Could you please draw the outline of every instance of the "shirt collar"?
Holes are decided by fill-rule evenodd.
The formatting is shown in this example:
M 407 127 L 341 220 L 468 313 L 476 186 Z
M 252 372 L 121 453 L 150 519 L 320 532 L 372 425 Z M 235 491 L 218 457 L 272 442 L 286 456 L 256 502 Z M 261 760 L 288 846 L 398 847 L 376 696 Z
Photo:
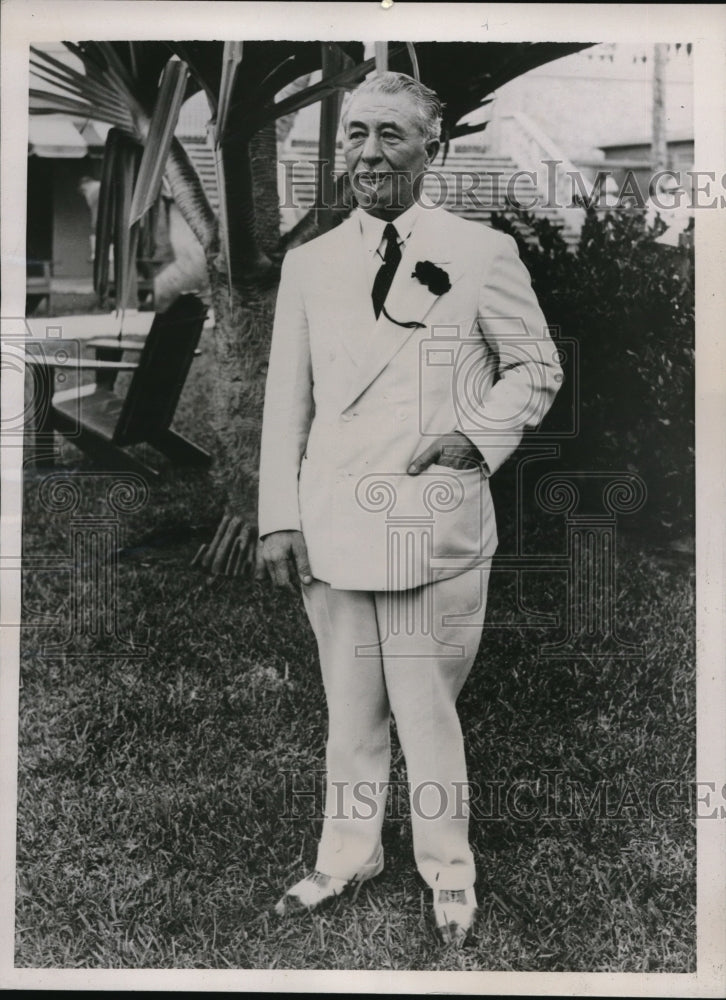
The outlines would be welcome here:
M 368 253 L 373 254 L 379 247 L 382 242 L 386 221 L 373 216 L 357 207 L 358 216 L 365 248 Z M 420 205 L 414 202 L 410 207 L 393 220 L 393 224 L 397 231 L 399 240 L 405 243 L 411 234 L 421 211 Z

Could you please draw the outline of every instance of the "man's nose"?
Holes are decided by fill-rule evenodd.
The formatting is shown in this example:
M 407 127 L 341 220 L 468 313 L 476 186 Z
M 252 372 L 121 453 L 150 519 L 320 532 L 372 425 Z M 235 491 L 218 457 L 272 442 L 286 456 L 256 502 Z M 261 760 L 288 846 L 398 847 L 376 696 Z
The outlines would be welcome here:
M 379 140 L 375 134 L 372 133 L 368 135 L 361 154 L 361 158 L 365 164 L 374 164 L 380 161 L 382 157 Z

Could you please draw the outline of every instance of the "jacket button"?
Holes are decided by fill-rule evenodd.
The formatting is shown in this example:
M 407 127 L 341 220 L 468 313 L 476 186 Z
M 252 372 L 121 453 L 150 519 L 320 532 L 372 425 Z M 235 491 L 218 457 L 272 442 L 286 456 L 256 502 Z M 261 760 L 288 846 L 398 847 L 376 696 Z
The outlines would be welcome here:
M 352 415 L 349 413 L 343 413 L 341 419 L 346 422 L 348 422 L 352 419 Z

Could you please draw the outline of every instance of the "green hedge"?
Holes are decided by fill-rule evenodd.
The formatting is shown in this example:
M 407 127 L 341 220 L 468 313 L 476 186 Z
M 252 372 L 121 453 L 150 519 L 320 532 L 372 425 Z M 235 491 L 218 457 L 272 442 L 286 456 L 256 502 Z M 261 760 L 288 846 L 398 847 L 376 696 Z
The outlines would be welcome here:
M 627 471 L 637 473 L 647 485 L 648 500 L 634 524 L 664 546 L 693 533 L 694 505 L 694 276 L 691 232 L 686 234 L 686 245 L 674 248 L 654 242 L 665 227 L 660 220 L 648 226 L 641 211 L 599 214 L 589 208 L 576 248 L 568 248 L 558 229 L 546 219 L 519 211 L 494 216 L 491 224 L 515 237 L 547 320 L 579 344 L 579 371 L 565 370 L 566 379 L 578 379 L 580 431 L 576 439 L 561 446 L 564 467 L 596 471 Z M 564 411 L 567 395 L 563 392 L 547 419 L 550 429 L 570 418 Z

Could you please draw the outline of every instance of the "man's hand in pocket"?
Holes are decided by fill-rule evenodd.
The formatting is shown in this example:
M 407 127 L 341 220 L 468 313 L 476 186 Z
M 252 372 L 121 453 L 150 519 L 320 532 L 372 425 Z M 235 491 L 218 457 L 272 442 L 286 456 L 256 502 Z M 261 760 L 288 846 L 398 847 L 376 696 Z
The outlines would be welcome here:
M 406 471 L 411 475 L 416 475 L 427 469 L 432 463 L 458 470 L 466 470 L 476 468 L 483 469 L 485 464 L 481 454 L 472 442 L 462 433 L 457 430 L 436 439 L 426 450 L 413 459 Z

